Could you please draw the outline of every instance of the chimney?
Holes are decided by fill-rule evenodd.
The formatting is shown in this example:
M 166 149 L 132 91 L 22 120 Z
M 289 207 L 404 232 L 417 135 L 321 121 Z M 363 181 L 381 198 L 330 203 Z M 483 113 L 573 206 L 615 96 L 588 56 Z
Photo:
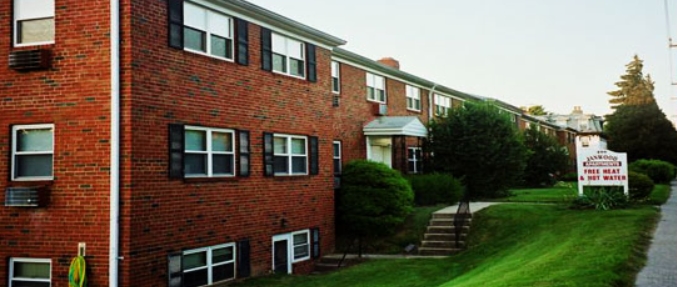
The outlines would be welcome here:
M 400 66 L 399 61 L 391 57 L 387 57 L 383 58 L 376 61 L 387 66 L 394 68 L 398 70 L 400 69 Z
M 574 111 L 573 109 L 572 114 L 583 114 L 583 112 L 581 108 L 581 106 L 574 106 Z

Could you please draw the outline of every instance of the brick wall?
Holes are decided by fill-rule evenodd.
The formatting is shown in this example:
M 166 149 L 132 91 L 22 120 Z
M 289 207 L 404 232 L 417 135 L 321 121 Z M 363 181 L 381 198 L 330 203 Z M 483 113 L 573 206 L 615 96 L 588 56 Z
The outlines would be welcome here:
M 130 238 L 124 244 L 125 264 L 122 271 L 125 278 L 134 278 L 134 283 L 140 286 L 165 286 L 167 279 L 167 253 L 248 239 L 251 245 L 252 275 L 266 274 L 271 269 L 272 235 L 319 227 L 321 232 L 322 254 L 334 249 L 334 202 L 332 156 L 333 129 L 329 122 L 332 110 L 330 66 L 330 51 L 317 47 L 317 83 L 261 70 L 260 27 L 249 23 L 249 66 L 243 66 L 230 62 L 171 48 L 167 45 L 166 8 L 163 1 L 135 1 L 131 22 L 131 60 L 126 68 L 131 74 L 130 100 L 125 102 L 125 117 L 130 121 L 123 136 L 132 141 L 125 144 L 125 166 L 131 169 L 124 181 L 124 238 Z M 226 179 L 202 180 L 198 179 L 172 180 L 168 179 L 168 125 L 173 123 L 249 131 L 251 139 L 251 176 Z M 280 177 L 263 177 L 263 132 L 270 132 L 319 137 L 319 175 Z M 294 264 L 294 273 L 308 273 L 312 268 L 313 260 Z
M 78 242 L 86 242 L 90 285 L 103 286 L 107 283 L 108 235 L 109 125 L 110 98 L 108 6 L 95 1 L 57 0 L 55 44 L 39 47 L 53 51 L 53 67 L 45 71 L 18 72 L 8 67 L 8 56 L 11 51 L 36 49 L 36 46 L 13 48 L 11 25 L 11 1 L 3 1 L 0 5 L 0 80 L 0 186 L 0 201 L 5 202 L 5 188 L 9 186 L 47 186 L 51 193 L 49 206 L 39 208 L 0 207 L 0 285 L 7 284 L 8 258 L 13 257 L 49 258 L 52 262 L 53 287 L 67 286 L 67 274 L 71 258 L 77 255 Z M 53 170 L 54 180 L 43 182 L 10 181 L 11 125 L 54 123 L 54 161 Z

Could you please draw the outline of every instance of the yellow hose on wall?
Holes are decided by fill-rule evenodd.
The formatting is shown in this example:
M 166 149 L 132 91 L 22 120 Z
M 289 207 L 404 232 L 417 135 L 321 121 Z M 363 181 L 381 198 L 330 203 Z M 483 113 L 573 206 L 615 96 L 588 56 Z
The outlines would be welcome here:
M 85 260 L 83 256 L 76 256 L 71 262 L 68 278 L 69 278 L 69 287 L 86 287 L 86 264 Z

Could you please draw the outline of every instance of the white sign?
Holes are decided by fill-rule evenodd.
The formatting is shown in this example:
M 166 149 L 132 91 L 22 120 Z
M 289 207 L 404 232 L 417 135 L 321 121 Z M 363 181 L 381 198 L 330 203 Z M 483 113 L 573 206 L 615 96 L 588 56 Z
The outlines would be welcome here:
M 583 196 L 583 186 L 623 186 L 625 195 L 628 195 L 628 188 L 627 153 L 617 153 L 609 150 L 590 148 L 588 149 L 579 149 L 577 157 L 578 176 L 579 196 Z

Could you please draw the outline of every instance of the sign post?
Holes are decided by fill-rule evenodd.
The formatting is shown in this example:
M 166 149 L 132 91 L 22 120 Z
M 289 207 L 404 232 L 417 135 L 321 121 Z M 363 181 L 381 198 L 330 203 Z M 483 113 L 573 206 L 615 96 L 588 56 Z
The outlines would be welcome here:
M 584 186 L 623 186 L 625 196 L 629 194 L 627 163 L 627 153 L 617 153 L 609 150 L 589 148 L 578 150 L 577 160 L 578 174 L 578 186 L 579 196 L 583 196 Z

